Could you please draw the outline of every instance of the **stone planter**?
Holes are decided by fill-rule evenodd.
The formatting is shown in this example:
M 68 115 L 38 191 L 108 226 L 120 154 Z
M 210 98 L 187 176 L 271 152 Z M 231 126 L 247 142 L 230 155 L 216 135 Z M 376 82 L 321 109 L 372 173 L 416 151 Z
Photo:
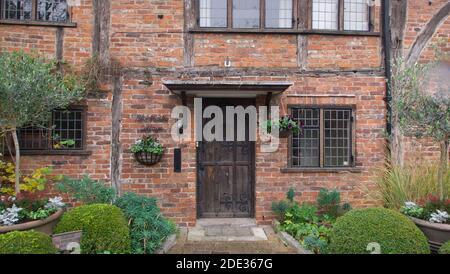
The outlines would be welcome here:
M 6 233 L 14 231 L 20 231 L 33 230 L 44 233 L 48 235 L 52 235 L 53 234 L 53 230 L 56 225 L 64 212 L 64 209 L 60 209 L 52 215 L 47 218 L 42 220 L 38 220 L 11 226 L 0 226 L 0 234 Z
M 450 241 L 450 224 L 441 224 L 433 223 L 423 220 L 411 217 L 410 217 L 419 229 L 424 233 L 427 238 L 432 252 L 437 253 L 439 249 L 445 242 Z

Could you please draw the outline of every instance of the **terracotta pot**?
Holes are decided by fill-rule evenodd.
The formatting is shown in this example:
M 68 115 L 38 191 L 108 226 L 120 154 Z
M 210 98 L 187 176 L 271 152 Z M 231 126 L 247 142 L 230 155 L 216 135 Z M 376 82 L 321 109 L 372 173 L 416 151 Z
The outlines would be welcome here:
M 411 217 L 410 217 L 419 229 L 424 233 L 427 238 L 432 252 L 436 253 L 439 249 L 445 242 L 450 241 L 450 224 L 443 224 L 433 223 L 423 220 Z
M 60 209 L 52 215 L 47 218 L 42 220 L 38 220 L 20 224 L 9 226 L 0 226 L 0 234 L 6 233 L 14 231 L 20 231 L 33 230 L 44 233 L 48 235 L 52 235 L 53 234 L 53 230 L 56 225 L 64 212 L 64 209 Z

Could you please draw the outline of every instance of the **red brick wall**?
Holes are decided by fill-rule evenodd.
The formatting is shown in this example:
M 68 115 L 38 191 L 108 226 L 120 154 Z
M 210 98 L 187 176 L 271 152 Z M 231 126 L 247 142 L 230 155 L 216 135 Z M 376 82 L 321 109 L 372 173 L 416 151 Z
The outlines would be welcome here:
M 278 73 L 278 69 L 299 70 L 297 62 L 297 35 L 286 34 L 194 34 L 193 63 L 195 69 L 204 71 L 203 75 L 188 74 L 183 66 L 184 53 L 184 30 L 183 1 L 137 1 L 113 0 L 111 6 L 110 43 L 109 52 L 123 67 L 149 71 L 147 76 L 127 74 L 122 86 L 122 122 L 120 140 L 123 149 L 120 179 L 123 191 L 132 191 L 157 198 L 165 214 L 181 225 L 194 225 L 196 218 L 196 150 L 194 141 L 177 144 L 170 138 L 170 113 L 173 107 L 182 104 L 180 100 L 164 87 L 163 80 L 214 80 L 289 81 L 295 83 L 283 96 L 274 98 L 274 104 L 284 105 L 291 104 L 356 105 L 356 162 L 360 172 L 320 173 L 282 173 L 280 169 L 287 166 L 287 141 L 283 140 L 277 153 L 262 153 L 257 143 L 256 166 L 256 217 L 259 222 L 269 222 L 272 216 L 270 205 L 274 199 L 282 199 L 289 187 L 294 187 L 300 201 L 313 201 L 321 187 L 337 188 L 342 192 L 343 200 L 351 202 L 354 207 L 372 205 L 375 201 L 369 194 L 374 187 L 376 168 L 383 163 L 385 141 L 384 137 L 386 113 L 384 100 L 385 86 L 383 77 L 376 74 L 353 73 L 341 76 L 331 73 L 324 74 Z M 111 115 L 112 91 L 105 91 L 100 98 L 88 98 L 88 150 L 93 153 L 89 156 L 24 156 L 24 169 L 53 165 L 58 173 L 74 176 L 89 174 L 94 178 L 110 182 L 111 134 Z M 369 36 L 307 35 L 307 54 L 303 70 L 382 70 L 381 37 Z M 91 1 L 81 0 L 81 5 L 73 8 L 74 20 L 78 28 L 64 28 L 64 58 L 80 70 L 92 53 L 93 15 Z M 10 50 L 21 48 L 29 50 L 33 48 L 51 57 L 55 54 L 55 28 L 0 25 L 0 48 Z M 135 161 L 129 151 L 130 146 L 145 133 L 160 139 L 167 149 L 161 162 L 151 167 L 142 166 Z M 223 77 L 209 77 L 209 68 L 223 69 L 225 59 L 231 60 L 231 69 L 247 68 L 266 69 L 265 73 Z M 173 150 L 177 147 L 183 147 L 182 173 L 173 173 Z M 379 31 L 379 7 L 376 8 L 376 30 Z M 263 104 L 265 98 L 258 98 L 258 104 Z M 192 97 L 187 103 L 192 109 Z M 158 72 L 160 68 L 167 73 Z

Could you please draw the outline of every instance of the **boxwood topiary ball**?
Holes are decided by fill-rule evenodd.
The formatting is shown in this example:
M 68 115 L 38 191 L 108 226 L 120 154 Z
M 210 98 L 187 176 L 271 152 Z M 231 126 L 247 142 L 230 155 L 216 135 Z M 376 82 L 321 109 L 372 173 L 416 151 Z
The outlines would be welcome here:
M 92 205 L 87 205 L 74 208 L 65 213 L 55 229 L 55 233 L 61 233 L 73 231 L 82 230 L 83 232 L 81 240 L 81 252 L 85 254 L 95 254 L 107 252 L 117 254 L 130 253 L 130 242 L 129 229 L 123 213 L 118 207 L 106 204 L 94 204 Z
M 439 250 L 439 254 L 450 254 L 450 241 L 447 242 L 441 246 L 441 248 Z
M 48 235 L 39 232 L 33 231 L 15 231 L 4 234 L 0 234 L 0 254 L 56 254 L 58 251 L 54 246 L 51 239 Z
M 381 254 L 429 254 L 430 250 L 426 238 L 422 232 L 417 228 L 413 222 L 403 215 L 395 211 L 383 208 L 369 208 L 365 209 L 353 210 L 338 219 L 333 227 L 328 252 L 334 254 L 369 254 L 368 245 L 371 243 L 379 244 Z

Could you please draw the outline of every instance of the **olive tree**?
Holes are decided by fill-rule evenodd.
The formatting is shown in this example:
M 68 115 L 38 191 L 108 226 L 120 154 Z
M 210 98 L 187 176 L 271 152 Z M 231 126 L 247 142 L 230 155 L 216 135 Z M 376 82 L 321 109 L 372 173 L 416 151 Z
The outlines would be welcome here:
M 72 103 L 81 100 L 83 97 L 85 89 L 81 78 L 72 73 L 64 72 L 56 61 L 43 58 L 34 54 L 28 54 L 22 51 L 15 52 L 0 52 L 0 132 L 11 136 L 13 141 L 15 154 L 14 160 L 15 164 L 15 189 L 16 195 L 20 195 L 20 149 L 17 132 L 18 129 L 27 126 L 46 127 L 54 109 L 63 109 L 68 107 Z
M 443 198 L 443 180 L 448 168 L 448 153 L 450 137 L 450 85 L 448 74 L 449 65 L 444 62 L 435 62 L 425 65 L 421 64 L 405 65 L 401 61 L 397 63 L 398 69 L 392 80 L 396 87 L 396 92 L 393 98 L 393 110 L 398 123 L 403 133 L 412 136 L 419 138 L 428 137 L 440 144 L 440 157 L 438 181 L 441 199 Z

